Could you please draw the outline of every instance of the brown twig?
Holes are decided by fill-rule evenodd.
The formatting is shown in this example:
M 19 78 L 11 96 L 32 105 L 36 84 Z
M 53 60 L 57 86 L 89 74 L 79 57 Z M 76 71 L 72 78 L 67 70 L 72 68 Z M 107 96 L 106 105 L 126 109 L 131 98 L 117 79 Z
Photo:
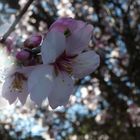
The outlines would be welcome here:
M 1 43 L 3 43 L 11 33 L 15 28 L 18 23 L 27 10 L 34 0 L 29 0 L 25 5 L 23 9 L 20 11 L 19 15 L 17 15 L 15 20 L 11 26 L 8 30 L 3 36 L 1 40 Z

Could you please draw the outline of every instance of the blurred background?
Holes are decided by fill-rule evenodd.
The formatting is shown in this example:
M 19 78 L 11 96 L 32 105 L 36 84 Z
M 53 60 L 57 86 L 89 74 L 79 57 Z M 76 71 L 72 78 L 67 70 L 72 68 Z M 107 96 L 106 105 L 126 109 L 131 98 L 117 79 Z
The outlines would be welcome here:
M 51 110 L 47 103 L 47 101 L 43 103 L 42 107 L 34 107 L 30 106 L 28 107 L 12 106 L 9 108 L 0 110 L 0 140 L 140 140 L 140 0 L 35 0 L 14 30 L 14 34 L 18 35 L 18 40 L 19 42 L 26 39 L 30 34 L 39 32 L 42 33 L 46 33 L 50 25 L 59 17 L 71 17 L 88 22 L 94 26 L 93 34 L 89 46 L 90 48 L 95 50 L 100 56 L 101 60 L 100 67 L 92 74 L 75 82 L 76 91 L 71 97 L 69 102 L 66 108 L 61 107 L 55 110 Z M 24 6 L 28 0 L 0 0 L 0 26 L 4 24 L 10 24 L 14 21 L 15 17 Z

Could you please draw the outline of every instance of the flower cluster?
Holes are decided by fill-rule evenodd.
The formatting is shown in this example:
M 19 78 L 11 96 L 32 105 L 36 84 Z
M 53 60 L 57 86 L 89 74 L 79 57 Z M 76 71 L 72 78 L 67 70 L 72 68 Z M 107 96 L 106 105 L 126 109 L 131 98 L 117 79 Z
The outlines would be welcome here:
M 48 31 L 43 38 L 39 35 L 34 35 L 28 38 L 24 43 L 22 49 L 16 53 L 14 50 L 14 55 L 18 61 L 17 66 L 12 69 L 9 73 L 7 77 L 3 86 L 2 94 L 9 102 L 11 104 L 18 98 L 23 105 L 26 101 L 29 94 L 31 99 L 31 100 L 35 102 L 36 104 L 41 105 L 44 99 L 48 98 L 49 104 L 53 109 L 59 106 L 66 105 L 68 101 L 70 96 L 74 91 L 74 78 L 82 78 L 96 70 L 100 63 L 100 59 L 98 55 L 92 50 L 88 50 L 88 44 L 90 40 L 93 30 L 93 26 L 84 22 L 79 20 L 75 20 L 71 18 L 61 18 L 52 24 Z M 7 41 L 8 47 L 8 51 L 12 52 L 12 44 Z

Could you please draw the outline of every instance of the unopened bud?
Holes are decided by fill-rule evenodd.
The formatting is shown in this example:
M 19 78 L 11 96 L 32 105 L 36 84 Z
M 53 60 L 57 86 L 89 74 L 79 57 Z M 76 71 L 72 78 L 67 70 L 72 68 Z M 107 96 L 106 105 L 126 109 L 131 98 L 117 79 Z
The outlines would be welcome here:
M 22 50 L 18 52 L 17 52 L 16 56 L 17 60 L 24 61 L 28 59 L 29 59 L 30 55 L 30 53 L 28 51 Z
M 27 38 L 24 42 L 24 47 L 27 48 L 32 49 L 37 47 L 41 44 L 42 38 L 42 36 L 40 35 L 32 35 L 31 37 Z

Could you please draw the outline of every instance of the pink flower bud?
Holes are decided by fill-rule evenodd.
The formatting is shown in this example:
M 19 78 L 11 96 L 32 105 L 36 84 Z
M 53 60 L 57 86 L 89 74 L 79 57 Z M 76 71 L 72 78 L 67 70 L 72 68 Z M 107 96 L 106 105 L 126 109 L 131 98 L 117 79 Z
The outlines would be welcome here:
M 41 44 L 42 38 L 42 36 L 40 35 L 32 35 L 31 37 L 27 38 L 24 42 L 24 47 L 27 48 L 32 49 L 37 47 Z
M 17 52 L 16 56 L 17 60 L 24 61 L 28 59 L 29 59 L 30 55 L 30 53 L 28 51 L 22 50 L 19 52 Z

